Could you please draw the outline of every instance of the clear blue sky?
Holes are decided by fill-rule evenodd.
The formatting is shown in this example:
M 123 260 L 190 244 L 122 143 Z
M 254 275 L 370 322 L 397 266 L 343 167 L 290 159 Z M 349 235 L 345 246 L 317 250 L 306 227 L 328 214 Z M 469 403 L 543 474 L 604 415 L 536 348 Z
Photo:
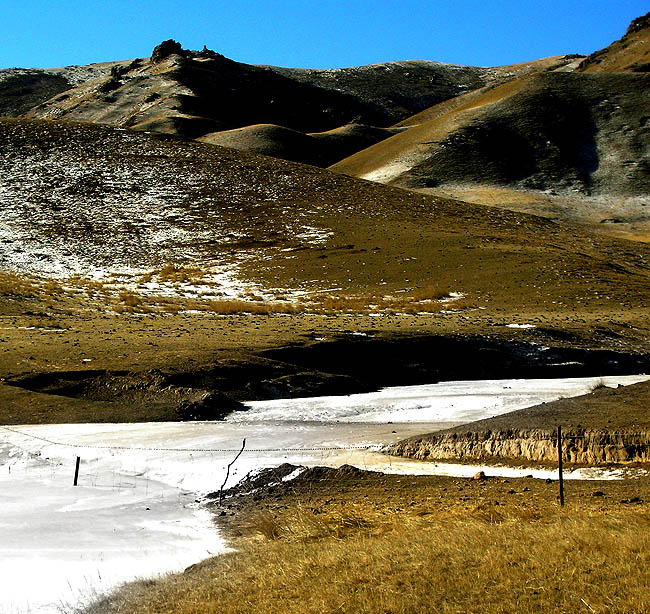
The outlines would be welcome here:
M 298 67 L 330 68 L 396 60 L 421 59 L 484 66 L 507 64 L 567 53 L 590 53 L 621 37 L 632 19 L 650 11 L 650 0 L 328 0 L 303 1 L 273 0 L 229 1 L 123 0 L 0 0 L 0 15 L 5 33 L 0 44 L 0 67 L 51 67 L 149 56 L 153 47 L 161 41 L 173 37 L 186 48 L 201 49 L 203 45 L 240 62 Z

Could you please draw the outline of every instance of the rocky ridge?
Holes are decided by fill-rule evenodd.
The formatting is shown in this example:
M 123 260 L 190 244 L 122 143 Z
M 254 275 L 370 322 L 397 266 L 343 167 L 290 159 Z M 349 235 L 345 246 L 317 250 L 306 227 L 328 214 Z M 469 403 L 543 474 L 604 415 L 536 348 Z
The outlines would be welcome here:
M 392 62 L 366 66 L 324 70 L 255 66 L 234 61 L 204 47 L 200 52 L 183 49 L 180 43 L 170 39 L 155 47 L 150 58 L 81 67 L 41 70 L 9 69 L 3 72 L 5 85 L 0 84 L 0 115 L 103 123 L 118 127 L 180 135 L 189 138 L 205 137 L 206 141 L 322 166 L 326 166 L 389 136 L 384 129 L 439 102 L 478 88 L 512 79 L 523 72 L 548 70 L 546 60 L 513 66 L 489 68 L 453 65 L 426 61 Z M 273 131 L 265 130 L 263 142 L 251 137 L 251 130 L 235 133 L 231 131 L 261 125 L 276 126 Z M 334 139 L 325 133 L 339 129 Z M 558 58 L 552 64 L 566 64 L 566 60 Z M 293 143 L 300 137 L 303 145 Z

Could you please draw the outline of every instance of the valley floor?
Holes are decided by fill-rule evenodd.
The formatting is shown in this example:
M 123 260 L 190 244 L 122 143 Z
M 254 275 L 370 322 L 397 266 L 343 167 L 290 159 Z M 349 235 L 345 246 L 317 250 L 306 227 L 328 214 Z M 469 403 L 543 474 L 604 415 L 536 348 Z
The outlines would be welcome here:
M 629 377 L 447 382 L 428 386 L 397 387 L 373 393 L 334 397 L 251 402 L 248 412 L 237 412 L 222 422 L 109 424 L 24 425 L 0 427 L 0 481 L 4 495 L 0 533 L 1 571 L 10 588 L 3 590 L 0 608 L 7 611 L 56 612 L 60 603 L 73 610 L 74 604 L 134 578 L 182 569 L 206 557 L 225 550 L 224 538 L 241 532 L 261 514 L 274 527 L 272 516 L 295 505 L 301 514 L 306 505 L 313 516 L 322 514 L 310 501 L 324 497 L 338 483 L 337 495 L 324 505 L 323 512 L 372 502 L 373 510 L 364 508 L 348 528 L 375 523 L 376 509 L 398 512 L 415 509 L 416 502 L 441 498 L 444 491 L 466 483 L 469 501 L 477 505 L 485 496 L 518 500 L 503 485 L 529 477 L 519 495 L 529 503 L 537 496 L 551 500 L 556 489 L 543 481 L 556 479 L 553 468 L 484 467 L 490 478 L 480 490 L 470 478 L 483 467 L 392 458 L 378 452 L 380 448 L 404 438 L 568 395 L 580 395 L 597 384 L 630 384 L 648 377 Z M 567 468 L 567 492 L 583 494 L 603 489 L 618 499 L 646 498 L 647 478 L 642 470 L 615 471 Z M 268 467 L 265 484 L 276 475 L 277 466 L 288 463 L 313 467 L 294 479 L 257 492 L 246 477 Z M 199 502 L 224 486 L 232 486 L 222 504 L 213 509 L 222 528 L 223 538 L 211 531 L 211 519 Z M 321 477 L 317 466 L 341 467 L 351 465 L 383 473 L 366 473 L 350 469 Z M 72 485 L 76 456 L 81 458 L 78 486 Z M 299 493 L 289 507 L 275 496 Z M 436 476 L 420 482 L 412 474 L 456 476 L 447 480 Z M 48 579 L 31 588 L 33 573 Z M 607 483 L 583 484 L 584 479 L 608 479 Z M 300 471 L 279 469 L 283 476 L 294 477 Z M 397 492 L 404 501 L 398 505 L 394 499 Z M 434 489 L 425 498 L 423 489 Z M 243 454 L 237 456 L 245 438 Z M 207 500 L 216 503 L 218 494 Z M 328 476 L 338 476 L 329 484 Z

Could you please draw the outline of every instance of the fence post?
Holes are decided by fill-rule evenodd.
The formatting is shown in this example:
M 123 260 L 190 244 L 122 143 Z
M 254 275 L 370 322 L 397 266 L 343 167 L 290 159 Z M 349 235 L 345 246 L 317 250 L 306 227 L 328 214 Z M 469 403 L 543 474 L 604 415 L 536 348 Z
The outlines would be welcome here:
M 559 491 L 560 505 L 564 507 L 564 496 L 563 473 L 563 461 L 562 440 L 562 436 L 561 427 L 562 426 L 558 425 L 557 432 L 557 439 L 558 461 L 559 483 Z
M 221 487 L 219 495 L 219 503 L 221 503 L 223 498 L 223 492 L 229 477 L 230 469 L 241 455 L 243 453 L 246 443 L 245 437 L 243 440 L 241 449 L 230 464 L 228 464 L 227 469 L 226 476 L 224 481 Z
M 78 455 L 76 458 L 76 463 L 75 470 L 73 486 L 77 486 L 78 480 L 79 471 L 80 463 L 80 458 Z

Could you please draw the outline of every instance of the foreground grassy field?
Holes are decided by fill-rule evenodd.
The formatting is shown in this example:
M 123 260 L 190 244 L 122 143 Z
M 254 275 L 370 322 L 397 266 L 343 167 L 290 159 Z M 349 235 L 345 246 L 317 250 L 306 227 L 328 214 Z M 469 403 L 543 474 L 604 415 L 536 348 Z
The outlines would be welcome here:
M 293 481 L 248 496 L 225 499 L 219 519 L 237 552 L 210 559 L 175 576 L 128 585 L 122 591 L 87 608 L 86 614 L 153 613 L 203 614 L 213 612 L 347 612 L 390 613 L 441 612 L 450 613 L 561 612 L 647 612 L 650 607 L 650 532 L 650 482 L 647 478 L 615 482 L 568 482 L 566 507 L 556 504 L 557 484 L 529 479 L 498 479 L 472 480 L 415 476 L 388 476 L 344 468 L 333 470 L 315 468 Z

